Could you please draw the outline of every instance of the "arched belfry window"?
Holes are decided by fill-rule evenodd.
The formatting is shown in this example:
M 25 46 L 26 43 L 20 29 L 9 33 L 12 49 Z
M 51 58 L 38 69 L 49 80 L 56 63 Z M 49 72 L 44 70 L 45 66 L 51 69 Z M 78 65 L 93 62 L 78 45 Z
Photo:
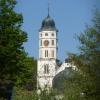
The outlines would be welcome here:
M 49 74 L 49 65 L 47 64 L 45 65 L 44 66 L 44 74 Z

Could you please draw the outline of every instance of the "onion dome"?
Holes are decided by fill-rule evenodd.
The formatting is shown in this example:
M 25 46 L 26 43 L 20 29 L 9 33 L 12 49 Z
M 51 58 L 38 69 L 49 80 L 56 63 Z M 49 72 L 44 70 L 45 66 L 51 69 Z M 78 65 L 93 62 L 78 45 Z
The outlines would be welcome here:
M 48 15 L 42 22 L 42 27 L 41 25 L 40 31 L 53 31 L 56 30 L 54 31 L 58 30 L 56 29 L 54 20 Z

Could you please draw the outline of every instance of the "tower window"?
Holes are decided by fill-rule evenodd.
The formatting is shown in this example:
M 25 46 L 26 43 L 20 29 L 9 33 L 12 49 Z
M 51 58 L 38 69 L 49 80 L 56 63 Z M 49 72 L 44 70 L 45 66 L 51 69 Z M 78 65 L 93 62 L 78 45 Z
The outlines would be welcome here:
M 44 66 L 44 74 L 49 74 L 49 65 L 47 64 L 45 65 Z
M 52 45 L 54 45 L 54 40 L 52 40 Z
M 45 58 L 46 56 L 46 49 L 45 51 Z
M 41 41 L 41 47 L 42 45 L 42 39 Z
M 47 51 L 47 58 L 48 56 L 48 49 Z
M 52 33 L 52 36 L 54 36 L 54 33 Z
M 54 57 L 54 50 L 52 50 L 52 57 Z
M 45 33 L 45 36 L 48 36 L 48 33 Z
M 39 35 L 42 37 L 42 34 Z
M 45 50 L 45 57 L 48 57 L 48 50 Z

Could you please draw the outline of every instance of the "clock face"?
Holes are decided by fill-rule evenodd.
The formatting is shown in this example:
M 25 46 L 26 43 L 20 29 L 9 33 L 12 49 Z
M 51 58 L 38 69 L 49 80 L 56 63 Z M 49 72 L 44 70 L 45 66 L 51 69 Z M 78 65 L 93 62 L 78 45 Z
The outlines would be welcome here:
M 49 45 L 49 41 L 47 40 L 44 41 L 44 46 L 48 46 Z

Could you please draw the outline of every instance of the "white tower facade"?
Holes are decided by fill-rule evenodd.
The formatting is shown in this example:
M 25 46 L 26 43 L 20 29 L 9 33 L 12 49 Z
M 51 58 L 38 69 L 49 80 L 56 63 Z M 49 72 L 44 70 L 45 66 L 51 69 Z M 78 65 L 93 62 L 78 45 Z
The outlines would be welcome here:
M 56 66 L 57 50 L 57 32 L 58 32 L 55 26 L 55 22 L 54 21 L 49 15 L 48 13 L 48 16 L 43 20 L 42 25 L 39 31 L 39 56 L 37 68 L 37 87 L 42 89 L 47 88 L 51 88 L 52 86 L 52 81 L 56 73 Z

